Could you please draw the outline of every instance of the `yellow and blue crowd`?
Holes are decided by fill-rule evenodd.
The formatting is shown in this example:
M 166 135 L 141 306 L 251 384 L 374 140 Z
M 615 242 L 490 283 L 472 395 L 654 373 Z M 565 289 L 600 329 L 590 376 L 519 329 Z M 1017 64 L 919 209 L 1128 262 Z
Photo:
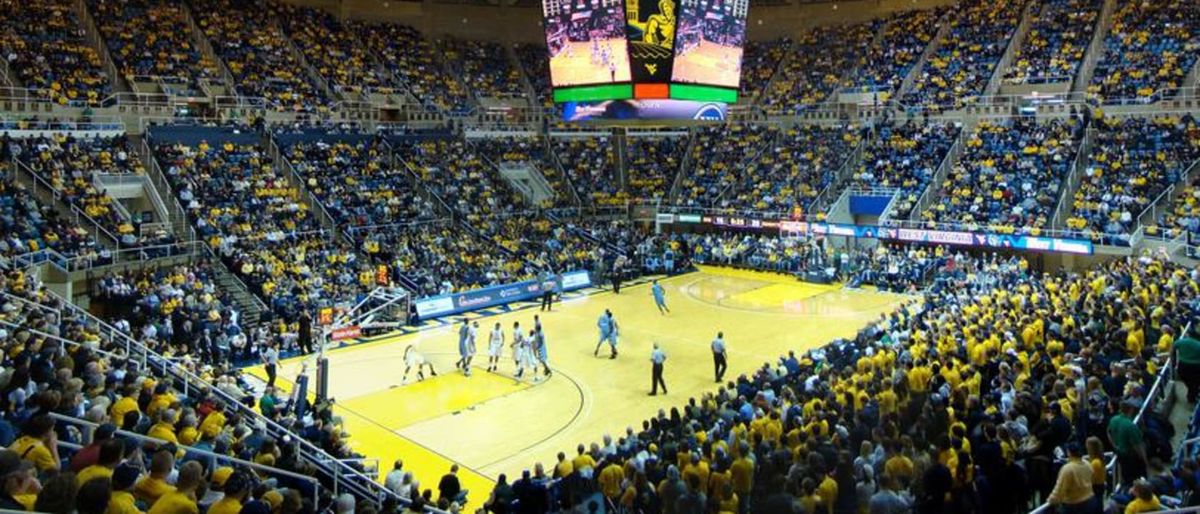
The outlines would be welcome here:
M 191 356 L 177 362 L 211 385 L 184 390 L 162 372 L 163 361 L 151 358 L 144 368 L 136 350 L 100 331 L 96 319 L 63 307 L 64 300 L 46 291 L 34 274 L 8 270 L 0 276 L 0 319 L 9 324 L 0 334 L 4 366 L 2 382 L 4 416 L 0 420 L 0 470 L 5 480 L 0 492 L 0 508 L 46 512 L 211 512 L 308 513 L 321 511 L 332 504 L 330 484 L 315 484 L 271 471 L 284 470 L 304 476 L 315 476 L 314 467 L 297 456 L 297 437 L 302 437 L 342 458 L 353 458 L 325 405 L 300 420 L 284 411 L 285 403 L 268 389 L 256 406 L 251 390 L 238 374 L 219 367 L 200 366 Z M 165 295 L 162 303 L 175 302 L 176 313 L 201 294 L 199 270 L 182 267 L 137 277 L 132 289 Z M 52 414 L 80 419 L 98 426 L 89 434 L 52 418 Z M 278 437 L 255 412 L 277 421 L 290 430 L 291 439 Z M 209 455 L 230 456 L 265 466 L 257 470 Z M 155 347 L 157 336 L 147 331 L 132 334 L 138 341 Z M 139 322 L 172 315 L 147 310 Z M 165 278 L 169 284 L 145 284 Z M 150 439 L 133 439 L 131 434 Z
M 815 109 L 834 98 L 841 84 L 843 76 L 854 72 L 862 63 L 870 45 L 883 23 L 880 19 L 869 22 L 836 27 L 818 27 L 802 34 L 792 46 L 791 55 L 781 63 L 769 89 L 765 91 L 759 100 L 759 104 L 768 114 L 793 115 Z
M 225 64 L 234 79 L 236 92 L 243 97 L 263 99 L 265 109 L 304 113 L 326 112 L 328 100 L 306 73 L 298 54 L 294 53 L 287 35 L 274 21 L 270 9 L 247 5 L 231 0 L 201 0 L 190 5 L 197 23 L 212 45 L 216 54 Z
M 1105 53 L 1098 63 L 1088 90 L 1089 96 L 1098 103 L 1144 103 L 1173 95 L 1172 89 L 1184 86 L 1184 79 L 1200 57 L 1200 29 L 1196 28 L 1200 20 L 1200 5 L 1187 0 L 1165 0 L 1160 2 L 1128 2 L 1117 6 L 1110 30 L 1104 41 Z
M 1065 182 L 1075 161 L 1085 127 L 1078 117 L 1041 122 L 1026 118 L 980 122 L 965 142 L 965 150 L 959 161 L 950 171 L 944 183 L 933 187 L 940 187 L 940 197 L 921 215 L 924 220 L 954 225 L 969 230 L 1008 234 L 1035 234 L 1050 226 Z
M 689 137 L 669 136 L 649 136 L 645 137 L 629 137 L 626 141 L 626 153 L 627 157 L 625 190 L 631 200 L 645 200 L 666 199 L 672 186 L 671 180 L 676 176 L 684 159 L 690 141 Z
M 89 0 L 87 4 L 117 70 L 129 82 L 161 79 L 182 94 L 199 90 L 201 80 L 215 80 L 219 75 L 217 63 L 204 57 L 191 37 L 191 31 L 185 6 L 160 0 L 136 0 L 121 2 Z
M 340 20 L 331 13 L 323 10 L 280 3 L 275 8 L 275 13 L 284 30 L 304 56 L 306 62 L 313 67 L 316 73 L 329 83 L 334 92 L 355 93 L 392 93 L 391 80 L 375 64 L 366 47 L 359 44 L 356 33 L 352 27 Z
M 75 2 L 67 0 L 4 0 L 0 5 L 0 54 L 5 58 L 18 86 L 33 90 L 37 96 L 60 105 L 81 107 L 98 106 L 107 99 L 112 90 L 112 78 L 105 75 L 100 54 L 83 34 L 83 26 L 75 10 Z
M 913 86 L 900 101 L 906 105 L 954 108 L 960 107 L 972 98 L 982 95 L 1019 24 L 1025 3 L 1019 0 L 967 0 L 954 7 L 960 13 L 952 19 L 949 32 L 936 51 L 925 64 Z
M 1094 239 L 1129 240 L 1144 209 L 1171 185 L 1181 180 L 1187 166 L 1200 158 L 1200 127 L 1192 116 L 1162 115 L 1150 118 L 1099 117 L 1092 123 L 1097 131 L 1080 186 L 1073 199 L 1073 213 L 1066 221 L 1067 228 L 1081 232 Z
M 1006 82 L 1020 84 L 1035 84 L 1051 82 L 1072 82 L 1091 42 L 1103 2 L 1098 0 L 1051 0 L 1042 4 L 1021 46 L 1014 55 L 1013 60 L 1005 72 L 1004 78 Z
M 726 127 L 709 127 L 701 131 L 692 147 L 691 170 L 682 180 L 679 202 L 683 204 L 724 209 L 784 212 L 790 215 L 809 212 L 813 200 L 832 183 L 837 171 L 846 163 L 861 138 L 855 127 L 806 125 L 788 126 L 760 125 L 733 125 Z
M 889 18 L 884 26 L 882 36 L 870 46 L 869 52 L 859 70 L 843 79 L 843 85 L 858 90 L 869 90 L 874 89 L 894 93 L 899 91 L 904 80 L 936 35 L 940 26 L 939 22 L 948 10 L 945 7 L 901 13 Z M 881 94 L 878 98 L 881 102 L 889 98 Z
M 142 231 L 140 218 L 134 217 L 98 184 L 98 175 L 144 175 L 143 166 L 137 155 L 131 151 L 127 137 L 123 135 L 106 137 L 77 138 L 66 132 L 51 135 L 16 139 L 0 138 L 0 146 L 7 146 L 10 154 L 29 167 L 32 172 L 43 179 L 69 203 L 110 232 L 121 245 L 128 247 L 171 243 L 173 239 L 165 232 Z
M 531 99 L 531 105 L 547 108 L 553 108 L 552 88 L 548 58 L 547 60 L 548 50 L 545 45 L 530 43 L 520 43 L 514 45 L 514 49 L 524 75 L 528 80 L 537 98 Z
M 314 194 L 339 226 L 365 226 L 426 221 L 436 218 L 438 213 L 432 201 L 422 196 L 414 175 L 402 165 L 395 164 L 389 149 L 378 139 L 357 142 L 333 140 L 302 141 L 285 147 L 283 153 L 303 179 L 305 188 Z
M 880 249 L 879 254 L 925 264 L 921 296 L 848 338 L 805 352 L 792 352 L 670 409 L 620 434 L 558 454 L 557 461 L 524 473 L 521 486 L 498 484 L 492 500 L 508 508 L 514 498 L 522 512 L 548 512 L 603 503 L 622 512 L 821 513 L 852 512 L 892 513 L 1027 512 L 1042 501 L 1053 509 L 1094 500 L 1096 491 L 1113 493 L 1106 503 L 1113 511 L 1146 512 L 1195 489 L 1194 462 L 1175 474 L 1146 466 L 1173 457 L 1162 424 L 1131 422 L 1181 328 L 1193 318 L 1192 304 L 1200 290 L 1196 273 L 1151 256 L 1126 257 L 1079 272 L 1042 273 L 1021 257 L 971 256 L 939 247 Z M 794 242 L 751 236 L 724 240 L 701 235 L 716 249 L 732 246 L 737 259 L 777 253 Z M 1088 449 L 1080 491 L 1056 485 L 1057 468 L 1075 462 L 1055 456 L 1065 448 L 1078 457 L 1086 440 Z M 1105 451 L 1116 452 L 1123 473 L 1121 483 L 1112 483 L 1104 471 Z
M 567 137 L 553 138 L 551 145 L 558 161 L 569 178 L 582 202 L 600 206 L 623 205 L 629 196 L 621 189 L 614 145 L 607 135 L 584 137 Z
M 42 203 L 22 184 L 6 180 L 0 182 L 0 235 L 0 256 L 8 263 L 12 258 L 45 250 L 52 250 L 69 258 L 80 258 L 92 263 L 101 264 L 111 261 L 111 254 L 99 245 L 86 230 L 47 205 Z
M 472 85 L 469 89 L 476 98 L 496 96 L 526 96 L 519 67 L 511 61 L 503 44 L 495 42 L 462 39 L 451 37 L 444 37 L 436 43 L 449 69 L 461 77 L 466 83 Z
M 743 52 L 741 74 L 739 86 L 739 97 L 752 100 L 757 99 L 776 72 L 788 54 L 793 43 L 790 38 L 786 37 L 763 41 L 747 41 Z
M 434 107 L 453 112 L 467 109 L 471 102 L 468 88 L 455 76 L 442 66 L 444 60 L 433 44 L 420 32 L 411 26 L 398 24 L 354 23 L 353 27 L 370 53 L 423 105 Z
M 879 126 L 874 132 L 864 135 L 867 141 L 861 161 L 860 169 L 855 171 L 851 179 L 851 187 L 874 188 L 893 188 L 898 190 L 900 196 L 895 200 L 893 218 L 907 219 L 960 133 L 962 128 L 956 123 L 940 122 L 920 124 L 910 121 L 902 124 L 886 123 Z
M 574 193 L 568 176 L 561 172 L 557 162 L 549 155 L 546 140 L 540 136 L 524 137 L 507 136 L 476 139 L 472 143 L 491 164 L 498 166 L 530 166 L 542 175 L 548 182 L 554 195 L 552 199 L 545 200 L 540 206 L 546 207 L 574 205 Z

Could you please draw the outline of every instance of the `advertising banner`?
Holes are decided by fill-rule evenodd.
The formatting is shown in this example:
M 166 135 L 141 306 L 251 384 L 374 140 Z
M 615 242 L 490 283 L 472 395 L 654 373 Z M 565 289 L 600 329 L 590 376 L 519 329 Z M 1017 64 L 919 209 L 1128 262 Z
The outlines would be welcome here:
M 496 286 L 420 299 L 414 303 L 418 316 L 422 319 L 429 319 L 524 300 L 535 298 L 543 292 L 543 285 L 534 279 L 515 283 Z M 591 285 L 588 271 L 574 271 L 562 275 L 562 291 L 576 290 Z M 553 287 L 557 282 L 546 282 L 546 287 Z

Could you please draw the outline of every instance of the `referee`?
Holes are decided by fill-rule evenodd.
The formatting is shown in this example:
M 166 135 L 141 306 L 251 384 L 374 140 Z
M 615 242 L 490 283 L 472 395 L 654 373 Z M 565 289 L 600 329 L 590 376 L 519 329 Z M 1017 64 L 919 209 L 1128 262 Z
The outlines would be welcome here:
M 663 365 L 666 359 L 666 354 L 660 348 L 658 343 L 654 343 L 651 359 L 652 365 L 652 390 L 648 396 L 653 396 L 657 395 L 658 386 L 662 385 L 663 395 L 667 394 L 667 388 L 663 376 Z
M 726 345 L 723 336 L 723 332 L 718 332 L 717 337 L 712 341 L 711 346 L 713 355 L 715 378 L 715 383 L 721 383 L 727 367 L 726 354 Z

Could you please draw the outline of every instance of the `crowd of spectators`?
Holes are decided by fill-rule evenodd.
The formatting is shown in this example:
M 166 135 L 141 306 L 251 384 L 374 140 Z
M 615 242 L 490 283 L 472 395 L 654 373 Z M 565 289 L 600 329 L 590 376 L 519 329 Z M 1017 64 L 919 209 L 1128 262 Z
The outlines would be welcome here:
M 0 422 L 0 462 L 5 479 L 0 508 L 49 512 L 238 512 L 311 513 L 330 507 L 329 482 L 316 491 L 313 481 L 275 473 L 272 468 L 313 477 L 316 469 L 299 457 L 297 442 L 301 437 L 341 458 L 353 458 L 327 404 L 319 404 L 302 419 L 270 388 L 252 412 L 255 397 L 240 373 L 221 366 L 200 365 L 193 356 L 184 356 L 173 365 L 154 358 L 143 359 L 139 344 L 155 346 L 163 334 L 147 328 L 132 335 L 134 347 L 98 329 L 94 319 L 64 306 L 64 301 L 46 291 L 34 275 L 9 270 L 0 276 L 2 320 L 9 325 L 0 334 L 6 370 L 3 379 L 5 417 Z M 176 268 L 161 274 L 127 277 L 138 282 L 166 278 L 174 283 L 149 286 L 144 292 L 109 276 L 107 283 L 119 299 L 165 295 L 162 302 L 201 301 L 206 294 L 196 287 L 203 281 L 201 269 Z M 164 364 L 192 372 L 199 378 L 186 390 L 162 371 Z M 97 426 L 88 436 L 76 426 L 56 422 L 50 414 L 72 417 Z M 255 411 L 289 429 L 291 438 L 277 438 Z M 257 470 L 210 454 L 237 458 L 265 466 Z M 216 323 L 204 316 L 198 325 L 217 327 Z M 174 316 L 142 312 L 161 321 Z M 76 445 L 81 450 L 70 450 L 60 444 Z
M 325 234 L 302 198 L 302 193 L 276 170 L 269 156 L 258 145 L 240 145 L 228 142 L 215 145 L 202 142 L 196 147 L 179 144 L 158 144 L 155 153 L 176 195 L 192 220 L 198 235 L 214 248 L 230 270 L 242 279 L 252 291 L 260 295 L 274 314 L 285 320 L 294 321 L 302 310 L 352 302 L 375 282 L 374 271 L 367 259 L 360 259 L 358 250 Z
M 855 73 L 844 77 L 845 86 L 866 91 L 875 90 L 885 94 L 879 95 L 878 100 L 883 101 L 899 91 L 908 74 L 937 34 L 940 26 L 939 21 L 950 10 L 946 8 L 907 11 L 889 18 L 884 26 L 882 37 L 870 46 L 868 56 L 864 59 L 863 66 Z
M 353 227 L 426 221 L 435 218 L 438 213 L 433 203 L 419 193 L 412 174 L 399 163 L 394 163 L 388 148 L 379 140 L 351 142 L 334 139 L 311 142 L 298 142 L 283 149 L 283 153 L 304 180 L 306 189 L 314 194 L 339 226 Z
M 1111 28 L 1105 40 L 1104 55 L 1097 64 L 1088 92 L 1091 99 L 1102 103 L 1147 102 L 1157 100 L 1160 91 L 1179 87 L 1200 56 L 1200 32 L 1195 28 L 1200 18 L 1200 5 L 1186 0 L 1167 0 L 1159 2 L 1131 2 L 1120 5 L 1114 14 Z
M 111 79 L 104 74 L 100 54 L 86 39 L 82 25 L 74 9 L 74 2 L 67 0 L 2 0 L 0 4 L 0 54 L 7 62 L 20 86 L 34 90 L 40 96 L 60 105 L 81 106 L 99 106 L 111 92 Z
M 790 215 L 808 212 L 812 202 L 832 181 L 835 173 L 849 158 L 859 138 L 856 131 L 848 128 L 805 125 L 782 127 L 771 125 L 730 125 L 703 128 L 698 134 L 690 161 L 691 171 L 683 177 L 678 202 L 687 205 L 724 209 L 784 212 Z
M 690 141 L 688 137 L 664 136 L 648 136 L 644 137 L 628 137 L 626 145 L 626 191 L 630 199 L 643 200 L 666 199 L 672 183 L 680 169 Z
M 1165 115 L 1152 118 L 1098 118 L 1094 124 L 1097 129 L 1087 167 L 1073 199 L 1073 213 L 1065 222 L 1069 229 L 1080 231 L 1092 239 L 1109 238 L 1126 242 L 1136 229 L 1140 215 L 1166 188 L 1182 179 L 1182 174 L 1188 165 L 1200 158 L 1200 126 L 1192 116 Z
M 961 107 L 983 93 L 1020 22 L 1025 3 L 1019 0 L 967 0 L 954 8 L 960 12 L 951 22 L 951 28 L 934 54 L 930 56 L 911 90 L 906 93 L 902 101 L 910 106 L 945 107 L 952 108 Z
M 1183 185 L 1167 211 L 1161 212 L 1157 219 L 1146 225 L 1145 235 L 1155 237 L 1172 239 L 1186 234 L 1188 241 L 1194 242 L 1200 234 L 1200 176 L 1194 176 L 1191 181 Z M 1183 162 L 1186 169 L 1200 161 L 1195 161 L 1189 165 Z
M 961 128 L 957 123 L 938 122 L 919 124 L 910 121 L 903 124 L 887 123 L 876 128 L 875 132 L 865 136 L 867 140 L 860 169 L 852 175 L 851 186 L 867 188 L 898 188 L 899 197 L 894 205 L 893 218 L 907 219 L 960 133 Z
M 57 211 L 41 203 L 22 185 L 6 180 L 0 183 L 0 226 L 3 230 L 3 237 L 0 241 L 0 250 L 5 259 L 41 250 L 53 250 L 67 257 L 82 257 L 95 261 L 103 261 L 107 252 L 101 248 L 87 231 L 65 218 Z
M 545 178 L 555 196 L 542 202 L 542 207 L 563 206 L 574 205 L 574 195 L 570 182 L 570 178 L 563 175 L 554 161 L 547 153 L 546 141 L 540 136 L 529 137 L 508 136 L 504 137 L 492 137 L 474 140 L 473 144 L 487 160 L 496 165 L 517 165 L 523 163 L 531 166 Z
M 628 197 L 621 189 L 619 180 L 616 175 L 618 166 L 613 145 L 606 135 L 596 137 L 565 137 L 552 139 L 552 148 L 559 162 L 575 188 L 582 202 L 602 206 L 623 204 Z
M 491 41 L 470 40 L 448 37 L 437 41 L 442 55 L 449 68 L 466 83 L 472 85 L 469 89 L 477 99 L 487 97 L 524 96 L 526 92 L 522 81 L 521 72 L 509 57 L 504 45 Z
M 133 0 L 121 2 L 98 0 L 88 0 L 88 7 L 118 72 L 130 83 L 156 78 L 173 87 L 181 94 L 199 90 L 200 80 L 219 77 L 218 64 L 203 57 L 200 51 L 192 41 L 192 31 L 187 19 L 186 6 L 160 0 Z
M 265 101 L 264 107 L 278 111 L 311 113 L 324 111 L 327 107 L 323 94 L 310 82 L 298 55 L 294 52 L 286 35 L 273 20 L 271 10 L 253 6 L 246 6 L 234 0 L 199 0 L 191 4 L 197 23 L 213 46 L 214 51 L 223 60 L 236 82 L 236 91 L 240 96 Z
M 450 209 L 462 214 L 475 217 L 520 211 L 525 202 L 518 193 L 512 190 L 474 147 L 460 137 L 398 142 L 396 146 L 398 157 L 406 161 L 418 175 L 422 184 L 447 204 Z
M 864 255 L 867 275 L 908 275 L 923 289 L 923 302 L 909 302 L 850 337 L 804 352 L 794 351 L 652 418 L 603 444 L 580 445 L 571 457 L 561 452 L 548 476 L 523 477 L 520 502 L 543 504 L 541 489 L 550 478 L 559 478 L 553 507 L 603 502 L 640 512 L 998 512 L 1025 512 L 1047 499 L 1055 508 L 1088 500 L 1101 509 L 1093 490 L 1114 492 L 1112 509 L 1156 503 L 1158 496 L 1197 488 L 1194 480 L 1149 475 L 1146 464 L 1173 457 L 1164 428 L 1150 423 L 1138 428 L 1131 421 L 1180 329 L 1193 318 L 1191 306 L 1200 290 L 1195 274 L 1154 257 L 1123 259 L 1081 272 L 1042 274 L 1019 257 L 968 256 L 941 248 L 880 248 L 875 256 Z M 1080 492 L 1054 486 L 1063 455 L 1078 463 L 1085 441 L 1092 448 L 1083 464 L 1088 471 Z M 1110 483 L 1103 472 L 1104 449 L 1115 451 L 1122 471 L 1120 483 Z M 762 238 L 749 237 L 745 247 L 762 248 Z M 1155 490 L 1134 479 L 1154 477 Z
M 280 2 L 275 9 L 283 29 L 320 76 L 326 80 L 335 92 L 364 94 L 372 92 L 389 93 L 391 82 L 382 72 L 364 46 L 360 44 L 352 28 L 336 18 L 333 14 L 322 9 L 302 7 Z
M 404 85 L 415 97 L 417 101 L 427 106 L 453 112 L 461 112 L 469 109 L 471 105 L 467 89 L 459 79 L 441 67 L 444 62 L 440 51 L 417 30 L 411 26 L 391 23 L 385 24 L 358 23 L 351 26 L 363 41 L 370 53 L 380 60 L 385 69 L 396 77 L 396 81 Z
M 52 135 L 8 140 L 9 151 L 41 177 L 70 204 L 75 206 L 115 236 L 123 246 L 133 246 L 144 243 L 167 243 L 170 238 L 164 233 L 142 233 L 140 219 L 135 219 L 96 183 L 95 174 L 144 174 L 142 163 L 130 150 L 126 136 L 78 138 L 66 133 Z
M 1005 73 L 1004 80 L 1009 83 L 1020 84 L 1037 84 L 1051 82 L 1072 82 L 1091 42 L 1103 2 L 1099 0 L 1051 0 L 1043 3 L 1026 36 Z
M 964 143 L 964 152 L 941 186 L 941 195 L 922 215 L 922 219 L 961 226 L 967 229 L 1007 234 L 1036 234 L 1039 229 L 1049 228 L 1065 182 L 1074 163 L 1083 135 L 1084 126 L 1080 119 L 1072 117 L 1041 122 L 1031 118 L 1017 118 L 999 121 L 981 121 Z
M 749 101 L 755 101 L 775 74 L 793 46 L 791 39 L 787 37 L 763 41 L 747 41 L 743 53 L 739 96 Z
M 539 44 L 523 43 L 514 45 L 514 50 L 519 61 L 524 75 L 528 80 L 537 98 L 530 100 L 533 105 L 549 108 L 553 107 L 552 88 L 549 66 L 548 50 L 545 45 Z
M 880 19 L 869 22 L 835 27 L 819 27 L 804 33 L 793 46 L 791 58 L 784 60 L 765 95 L 758 101 L 768 114 L 796 114 L 811 110 L 828 101 L 836 94 L 844 78 L 850 76 L 862 64 L 872 42 L 883 23 Z

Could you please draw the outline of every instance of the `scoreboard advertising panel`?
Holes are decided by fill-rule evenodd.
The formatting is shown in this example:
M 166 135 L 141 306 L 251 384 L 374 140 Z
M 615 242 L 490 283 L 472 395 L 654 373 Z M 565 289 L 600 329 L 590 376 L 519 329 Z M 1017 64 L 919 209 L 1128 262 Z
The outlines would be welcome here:
M 737 98 L 749 0 L 543 0 L 544 23 L 555 102 L 582 104 L 619 100 L 684 100 L 703 103 L 735 103 Z

